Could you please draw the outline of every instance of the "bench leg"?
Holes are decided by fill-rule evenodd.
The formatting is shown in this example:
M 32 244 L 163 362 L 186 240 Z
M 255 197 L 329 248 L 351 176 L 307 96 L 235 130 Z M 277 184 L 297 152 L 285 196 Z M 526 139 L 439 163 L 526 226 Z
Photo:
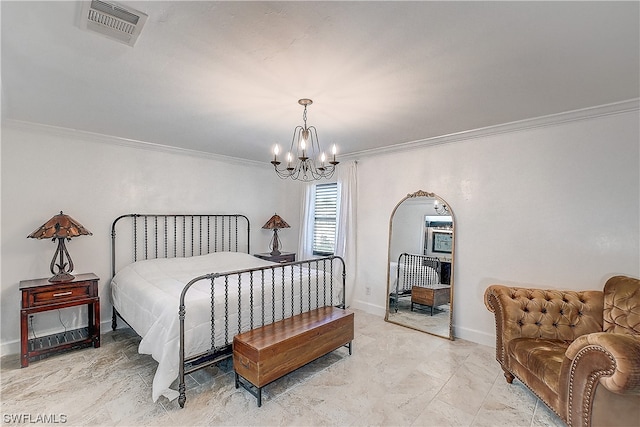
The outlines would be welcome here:
M 243 377 L 242 377 L 236 372 L 234 372 L 235 376 L 235 387 L 238 388 L 241 386 L 257 399 L 257 406 L 261 408 L 262 400 L 262 387 L 255 386 Z

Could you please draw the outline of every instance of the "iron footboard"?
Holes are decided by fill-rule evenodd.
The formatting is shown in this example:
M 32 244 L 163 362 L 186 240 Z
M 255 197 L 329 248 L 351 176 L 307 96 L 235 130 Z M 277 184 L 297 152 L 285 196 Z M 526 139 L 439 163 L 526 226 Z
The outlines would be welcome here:
M 332 305 L 345 309 L 345 280 L 346 276 L 344 260 L 336 256 L 327 257 L 222 273 L 212 273 L 194 278 L 182 289 L 178 314 L 180 322 L 179 403 L 182 408 L 186 401 L 185 375 L 211 365 L 232 355 L 232 346 L 233 336 L 242 332 L 269 324 L 279 320 L 321 307 Z M 191 288 L 208 282 L 210 297 L 211 346 L 208 350 L 194 355 L 187 355 L 185 345 L 188 338 L 184 322 L 189 313 L 186 301 L 186 296 Z

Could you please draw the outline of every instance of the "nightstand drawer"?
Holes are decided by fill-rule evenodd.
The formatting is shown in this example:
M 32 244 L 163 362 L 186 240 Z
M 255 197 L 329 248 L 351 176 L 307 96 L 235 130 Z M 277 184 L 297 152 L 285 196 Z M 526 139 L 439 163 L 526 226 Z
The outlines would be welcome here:
M 21 281 L 20 290 L 22 293 L 22 309 L 37 308 L 39 312 L 43 306 L 62 304 L 78 305 L 89 299 L 98 298 L 98 277 L 92 274 L 80 274 L 71 281 L 59 283 L 50 282 L 46 279 L 40 279 Z
M 85 282 L 66 287 L 60 286 L 56 286 L 55 289 L 47 289 L 30 292 L 31 300 L 29 306 L 35 306 L 44 305 L 78 299 L 92 297 L 92 282 Z

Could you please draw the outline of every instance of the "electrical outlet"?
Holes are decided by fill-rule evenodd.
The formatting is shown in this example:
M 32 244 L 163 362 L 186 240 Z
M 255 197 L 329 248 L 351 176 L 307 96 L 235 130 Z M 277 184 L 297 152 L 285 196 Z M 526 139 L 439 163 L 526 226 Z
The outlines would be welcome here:
M 371 288 L 367 286 L 365 289 L 366 294 L 367 296 L 371 295 Z

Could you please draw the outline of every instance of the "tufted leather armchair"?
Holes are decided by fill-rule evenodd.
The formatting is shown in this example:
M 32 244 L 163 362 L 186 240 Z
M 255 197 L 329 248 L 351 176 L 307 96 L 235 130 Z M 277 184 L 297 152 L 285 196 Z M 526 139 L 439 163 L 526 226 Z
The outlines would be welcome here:
M 614 276 L 607 281 L 603 291 L 575 291 L 547 290 L 490 285 L 485 292 L 485 306 L 495 314 L 496 330 L 496 358 L 503 370 L 507 382 L 512 383 L 515 376 L 570 426 L 640 426 L 640 280 L 624 276 Z

